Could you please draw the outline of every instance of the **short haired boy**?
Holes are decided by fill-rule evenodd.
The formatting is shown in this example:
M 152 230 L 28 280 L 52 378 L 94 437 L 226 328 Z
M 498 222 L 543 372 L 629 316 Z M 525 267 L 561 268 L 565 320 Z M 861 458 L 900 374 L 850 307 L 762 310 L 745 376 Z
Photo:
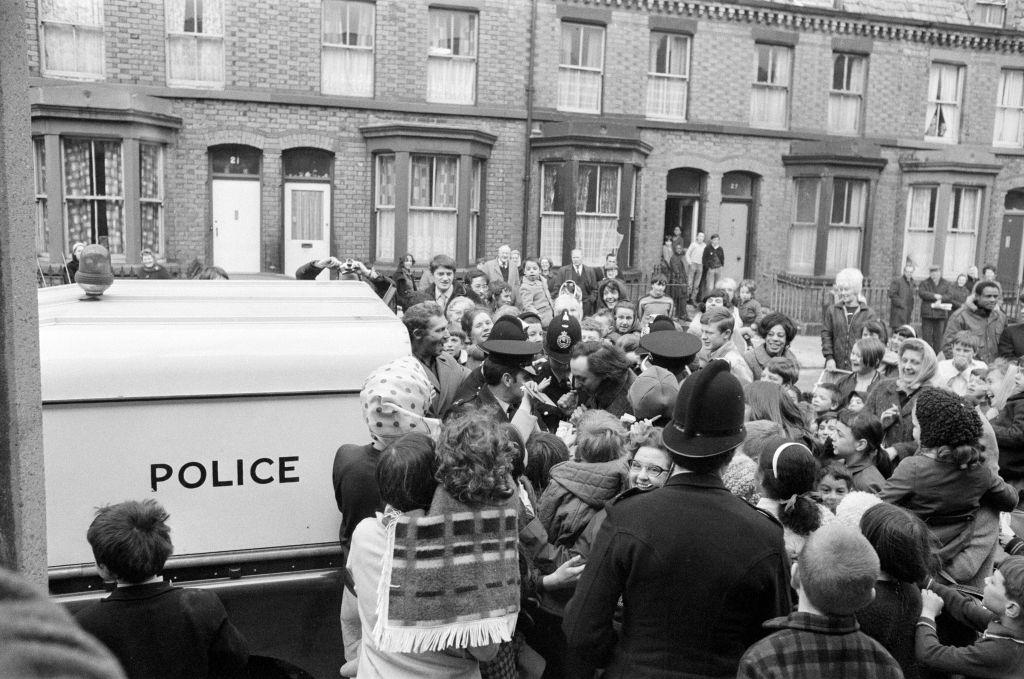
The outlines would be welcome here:
M 246 641 L 228 619 L 222 603 L 214 593 L 197 589 L 175 587 L 158 576 L 173 549 L 167 524 L 168 514 L 156 500 L 130 501 L 101 508 L 87 531 L 101 577 L 117 580 L 117 588 L 109 596 L 82 609 L 75 616 L 80 626 L 107 646 L 120 661 L 129 679 L 176 679 L 239 675 L 244 673 L 249 655 Z
M 978 338 L 972 331 L 963 330 L 955 334 L 951 350 L 952 357 L 938 362 L 935 376 L 932 381 L 933 385 L 942 388 L 947 389 L 961 396 L 966 396 L 969 387 L 972 370 L 987 368 L 986 364 L 976 358 L 980 345 Z
M 734 333 L 736 326 L 736 321 L 731 310 L 724 307 L 714 307 L 704 312 L 700 317 L 701 337 L 703 348 L 699 357 L 704 365 L 714 359 L 723 359 L 729 363 L 731 372 L 743 384 L 748 384 L 753 381 L 753 373 L 740 352 L 734 340 Z
M 638 318 L 641 328 L 645 328 L 657 315 L 664 315 L 671 318 L 675 316 L 676 312 L 674 300 L 665 294 L 669 279 L 663 274 L 657 273 L 652 276 L 650 292 L 639 300 L 638 307 Z
M 875 679 L 903 678 L 903 674 L 897 662 L 881 644 L 860 631 L 854 614 L 873 600 L 875 582 L 879 575 L 879 559 L 867 540 L 858 530 L 836 523 L 824 525 L 809 536 L 796 563 L 792 567 L 792 584 L 799 596 L 797 611 L 784 618 L 777 618 L 764 623 L 765 628 L 778 631 L 752 645 L 741 659 L 736 679 L 819 679 L 827 677 L 871 677 Z
M 822 383 L 815 386 L 812 392 L 811 404 L 817 417 L 829 411 L 836 411 L 839 409 L 841 396 L 839 390 L 834 384 L 828 383 Z
M 818 474 L 818 492 L 822 497 L 822 503 L 835 514 L 836 508 L 846 495 L 853 491 L 853 479 L 850 473 L 842 464 L 833 463 L 822 468 Z
M 922 612 L 917 624 L 916 639 L 916 655 L 922 666 L 944 672 L 975 677 L 1008 678 L 1024 676 L 1024 557 L 1014 556 L 1005 559 L 997 570 L 986 580 L 981 604 L 948 587 L 932 584 L 932 590 L 922 590 Z M 983 634 L 973 645 L 962 647 L 944 646 L 940 643 L 936 629 L 935 618 L 944 607 L 949 615 Z
M 845 467 L 853 479 L 853 489 L 876 494 L 880 493 L 885 483 L 885 478 L 876 466 L 876 462 L 881 453 L 880 449 L 884 431 L 878 418 L 868 412 L 857 415 L 847 411 L 839 413 L 833 426 L 835 430 L 834 452 L 837 457 L 843 460 Z

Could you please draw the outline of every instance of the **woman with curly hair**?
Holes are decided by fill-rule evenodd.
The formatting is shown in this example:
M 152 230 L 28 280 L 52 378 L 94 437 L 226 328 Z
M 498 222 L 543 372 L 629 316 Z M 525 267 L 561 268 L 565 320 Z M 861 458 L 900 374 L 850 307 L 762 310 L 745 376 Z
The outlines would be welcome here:
M 783 314 L 775 312 L 766 315 L 757 324 L 758 335 L 764 340 L 762 344 L 745 352 L 744 357 L 752 372 L 754 381 L 760 380 L 762 371 L 770 359 L 781 356 L 793 360 L 799 367 L 799 363 L 789 347 L 797 335 L 797 328 L 793 321 Z

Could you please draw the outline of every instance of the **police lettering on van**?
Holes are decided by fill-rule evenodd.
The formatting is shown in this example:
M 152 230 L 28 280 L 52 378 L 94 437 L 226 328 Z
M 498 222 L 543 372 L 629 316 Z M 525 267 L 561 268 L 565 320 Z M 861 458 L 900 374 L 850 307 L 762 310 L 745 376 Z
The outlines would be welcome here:
M 300 481 L 293 464 L 299 460 L 299 456 L 284 456 L 276 460 L 264 457 L 259 458 L 249 463 L 242 459 L 235 460 L 234 471 L 222 471 L 219 461 L 215 460 L 206 464 L 196 461 L 185 462 L 176 472 L 172 465 L 163 463 L 150 464 L 150 489 L 156 493 L 159 484 L 175 480 L 185 489 L 195 489 L 204 486 L 209 479 L 211 487 L 243 486 L 247 479 L 257 484 L 286 483 L 296 483 Z

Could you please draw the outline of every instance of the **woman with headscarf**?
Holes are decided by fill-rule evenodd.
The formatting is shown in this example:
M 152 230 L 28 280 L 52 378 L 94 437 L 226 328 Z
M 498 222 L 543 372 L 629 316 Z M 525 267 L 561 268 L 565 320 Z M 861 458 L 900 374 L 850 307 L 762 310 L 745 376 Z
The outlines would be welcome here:
M 912 415 L 918 392 L 930 383 L 937 371 L 937 358 L 931 347 L 921 339 L 911 338 L 902 342 L 899 351 L 898 377 L 880 380 L 869 392 L 863 411 L 874 415 L 880 419 L 885 430 L 883 441 L 884 450 L 894 462 L 913 455 L 918 447 L 914 439 Z
M 781 313 L 773 312 L 765 316 L 758 323 L 757 327 L 758 335 L 764 340 L 761 344 L 745 352 L 744 357 L 753 374 L 753 380 L 760 380 L 762 372 L 769 359 L 782 356 L 790 359 L 799 366 L 798 358 L 790 351 L 790 346 L 797 334 L 797 328 L 793 321 Z

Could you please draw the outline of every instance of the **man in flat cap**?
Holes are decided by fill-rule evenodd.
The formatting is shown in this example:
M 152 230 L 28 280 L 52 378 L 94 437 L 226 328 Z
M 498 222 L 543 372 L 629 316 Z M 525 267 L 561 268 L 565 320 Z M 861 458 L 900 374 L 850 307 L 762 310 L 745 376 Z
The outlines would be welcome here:
M 592 677 L 596 668 L 606 667 L 605 678 L 678 676 L 697 679 L 735 676 L 741 656 L 750 645 L 764 636 L 763 621 L 790 613 L 789 565 L 784 546 L 782 527 L 776 521 L 730 493 L 724 486 L 720 475 L 745 437 L 743 389 L 725 361 L 715 360 L 681 384 L 672 420 L 663 432 L 663 444 L 673 458 L 674 469 L 665 486 L 653 493 L 626 491 L 610 505 L 564 619 L 571 677 Z M 624 604 L 623 626 L 618 636 L 611 623 L 620 597 Z

